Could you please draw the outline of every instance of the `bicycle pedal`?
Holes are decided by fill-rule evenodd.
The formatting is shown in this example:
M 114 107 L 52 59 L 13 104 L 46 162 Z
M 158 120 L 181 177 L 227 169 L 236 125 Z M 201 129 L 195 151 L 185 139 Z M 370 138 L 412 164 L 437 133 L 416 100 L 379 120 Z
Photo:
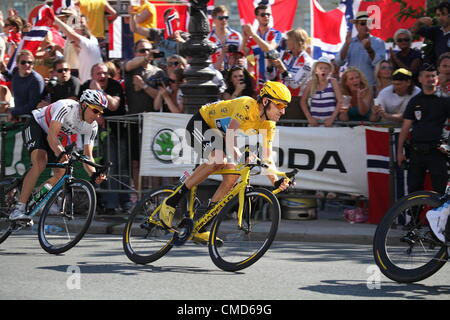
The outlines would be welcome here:
M 194 224 L 192 219 L 188 218 L 184 218 L 178 226 L 178 230 L 174 233 L 173 238 L 173 244 L 176 246 L 180 246 L 184 244 L 189 238 L 193 230 Z

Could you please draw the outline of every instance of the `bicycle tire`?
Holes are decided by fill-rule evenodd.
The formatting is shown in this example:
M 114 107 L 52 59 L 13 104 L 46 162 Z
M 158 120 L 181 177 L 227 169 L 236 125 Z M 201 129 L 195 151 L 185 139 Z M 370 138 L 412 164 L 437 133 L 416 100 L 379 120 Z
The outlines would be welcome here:
M 236 225 L 237 219 L 230 220 L 230 214 L 235 210 L 239 203 L 238 196 L 234 197 L 221 211 L 214 221 L 211 229 L 208 247 L 210 256 L 216 266 L 225 271 L 229 271 L 234 272 L 249 267 L 261 258 L 267 251 L 270 247 L 276 235 L 281 217 L 281 211 L 279 202 L 275 195 L 270 191 L 264 188 L 257 188 L 246 192 L 243 216 L 243 225 L 241 229 Z M 257 220 L 258 214 L 262 217 L 266 212 L 269 216 L 267 221 Z
M 151 263 L 159 259 L 169 252 L 173 245 L 173 233 L 164 228 L 159 221 L 158 211 L 155 212 L 166 197 L 173 193 L 173 187 L 161 187 L 144 196 L 142 200 L 138 202 L 132 212 L 123 232 L 123 248 L 128 258 L 136 264 L 146 264 Z M 180 209 L 177 209 L 175 221 L 181 217 Z M 150 216 L 154 217 L 150 220 Z
M 11 235 L 13 226 L 11 221 L 9 219 L 10 212 L 12 211 L 12 208 L 18 200 L 21 188 L 21 183 L 17 183 L 16 179 L 12 178 L 13 179 L 8 179 L 2 180 L 2 184 L 6 189 L 3 194 L 0 195 L 4 202 L 5 206 L 0 206 L 0 244 L 2 243 Z
M 427 191 L 419 191 L 406 196 L 399 200 L 386 214 L 378 226 L 374 235 L 373 246 L 373 252 L 376 263 L 383 274 L 390 279 L 402 283 L 410 283 L 420 281 L 431 276 L 435 273 L 445 264 L 448 255 L 446 246 L 434 236 L 426 220 L 425 214 L 428 210 L 440 206 L 442 202 L 439 194 Z
M 39 221 L 38 232 L 38 236 L 41 247 L 47 252 L 51 254 L 60 254 L 69 250 L 75 246 L 83 237 L 89 228 L 95 213 L 97 200 L 95 190 L 92 184 L 85 180 L 79 179 L 74 179 L 69 184 L 72 199 L 67 199 L 64 186 L 59 189 L 50 197 L 43 210 Z

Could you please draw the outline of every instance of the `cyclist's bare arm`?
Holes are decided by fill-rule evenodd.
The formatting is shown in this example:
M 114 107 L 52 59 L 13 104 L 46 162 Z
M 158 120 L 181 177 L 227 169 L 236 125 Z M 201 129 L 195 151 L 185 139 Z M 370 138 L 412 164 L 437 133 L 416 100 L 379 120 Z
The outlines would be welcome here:
M 94 163 L 95 163 L 95 159 L 93 157 L 93 145 L 89 144 L 85 144 L 87 145 L 84 145 L 84 151 L 83 149 L 84 154 L 88 159 L 90 161 Z M 90 177 L 91 176 L 96 172 L 95 168 L 91 166 L 84 163 L 83 162 L 83 167 Z M 100 176 L 96 178 L 96 183 L 99 184 L 106 179 L 106 175 L 104 174 L 100 174 Z
M 57 121 L 53 120 L 50 122 L 49 129 L 47 139 L 50 147 L 54 153 L 57 158 L 61 153 L 65 151 L 65 149 L 60 142 L 58 136 L 61 130 L 62 125 L 63 124 Z M 67 155 L 65 155 L 61 158 L 61 162 L 65 162 L 68 160 Z

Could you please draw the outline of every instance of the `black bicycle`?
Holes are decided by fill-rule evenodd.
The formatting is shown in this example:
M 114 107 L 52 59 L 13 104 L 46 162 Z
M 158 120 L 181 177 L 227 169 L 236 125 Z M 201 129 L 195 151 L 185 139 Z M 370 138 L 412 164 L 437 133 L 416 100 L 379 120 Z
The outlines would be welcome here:
M 27 205 L 27 213 L 30 217 L 39 216 L 38 235 L 41 247 L 50 254 L 59 254 L 67 251 L 76 245 L 82 238 L 88 229 L 94 216 L 97 202 L 95 190 L 92 184 L 88 181 L 73 177 L 74 166 L 76 162 L 87 164 L 96 168 L 96 173 L 92 178 L 93 182 L 99 174 L 108 174 L 111 162 L 104 166 L 96 164 L 74 150 L 75 143 L 67 147 L 65 153 L 69 155 L 69 161 L 65 163 L 48 163 L 47 168 L 65 168 L 65 174 L 48 192 L 35 201 L 29 201 Z M 10 235 L 30 226 L 33 222 L 8 220 L 13 208 L 18 199 L 22 183 L 22 178 L 1 180 L 0 184 L 4 187 L 1 195 L 2 203 L 0 210 L 0 244 Z
M 373 242 L 373 252 L 376 263 L 383 274 L 392 280 L 403 283 L 408 283 L 420 281 L 436 273 L 448 260 L 449 248 L 435 237 L 426 218 L 426 213 L 430 210 L 438 207 L 450 200 L 450 187 L 443 195 L 434 192 L 426 191 L 419 191 L 408 195 L 396 202 L 383 218 L 376 230 Z M 448 149 L 444 150 L 449 155 Z

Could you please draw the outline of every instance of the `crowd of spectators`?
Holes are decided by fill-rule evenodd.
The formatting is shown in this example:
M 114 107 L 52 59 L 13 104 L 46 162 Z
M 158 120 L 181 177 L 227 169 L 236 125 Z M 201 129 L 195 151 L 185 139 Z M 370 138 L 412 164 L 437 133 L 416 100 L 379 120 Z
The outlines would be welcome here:
M 438 94 L 448 97 L 450 93 L 450 29 L 449 2 L 443 2 L 435 9 L 437 24 L 429 17 L 418 19 L 411 29 L 398 29 L 394 36 L 394 46 L 388 50 L 385 41 L 371 35 L 370 24 L 371 20 L 366 12 L 359 12 L 352 21 L 357 33 L 353 38 L 350 31 L 340 52 L 336 57 L 322 57 L 316 61 L 311 57 L 311 39 L 303 28 L 295 28 L 284 35 L 269 25 L 271 14 L 270 8 L 261 4 L 255 9 L 256 27 L 245 23 L 240 30 L 234 30 L 228 24 L 230 11 L 224 6 L 217 6 L 212 12 L 212 28 L 208 38 L 219 47 L 211 57 L 211 67 L 217 74 L 215 81 L 220 88 L 220 99 L 233 99 L 242 96 L 257 97 L 260 86 L 267 80 L 282 81 L 294 96 L 285 115 L 290 119 L 306 119 L 309 126 L 333 126 L 335 121 L 380 121 L 401 124 L 403 113 L 409 100 L 421 90 L 418 75 L 421 67 L 425 62 L 436 65 L 438 76 Z M 111 22 L 119 15 L 105 0 L 79 0 L 75 8 L 62 11 L 55 19 L 55 25 L 66 40 L 63 48 L 53 43 L 50 36 L 43 41 L 36 55 L 24 49 L 15 55 L 16 68 L 9 73 L 6 66 L 25 33 L 32 26 L 12 9 L 0 21 L 0 68 L 2 72 L 0 86 L 0 112 L 7 113 L 10 121 L 18 121 L 17 116 L 30 114 L 31 110 L 44 106 L 60 99 L 77 99 L 85 88 L 104 90 L 110 103 L 105 116 L 165 111 L 175 113 L 184 113 L 182 87 L 184 81 L 184 70 L 189 67 L 189 60 L 181 55 L 180 45 L 189 38 L 189 34 L 180 30 L 178 14 L 174 7 L 164 11 L 165 29 L 157 29 L 155 7 L 149 0 L 140 0 L 140 6 L 130 8 L 128 21 L 131 31 L 135 33 L 132 59 L 124 61 L 106 58 L 100 49 L 105 41 L 105 21 Z M 139 180 L 139 144 L 131 146 L 132 176 L 136 187 Z M 412 48 L 413 37 L 421 36 L 432 41 L 432 48 L 424 55 L 422 51 Z M 110 133 L 115 144 L 120 145 L 120 135 L 113 129 Z M 132 136 L 140 134 L 138 126 L 131 126 Z M 109 208 L 117 208 L 117 201 L 107 200 Z M 117 148 L 111 159 L 119 159 L 122 153 Z M 37 60 L 44 61 L 38 68 Z

